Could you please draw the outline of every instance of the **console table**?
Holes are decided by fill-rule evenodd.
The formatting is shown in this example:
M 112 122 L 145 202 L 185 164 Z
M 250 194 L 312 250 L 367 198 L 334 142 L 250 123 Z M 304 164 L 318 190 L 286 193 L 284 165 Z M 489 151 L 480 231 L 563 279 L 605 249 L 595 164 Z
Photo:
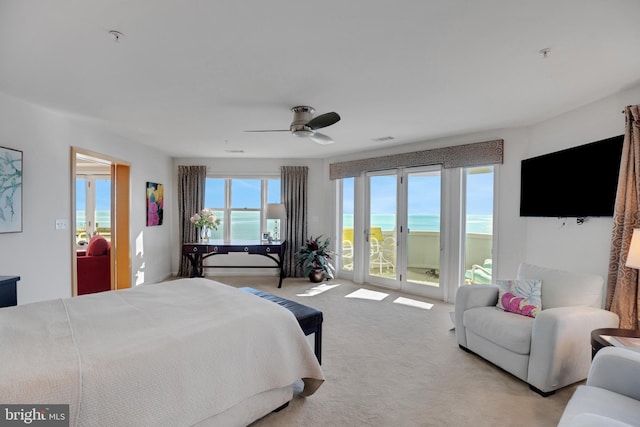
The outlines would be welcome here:
M 204 268 L 279 268 L 280 274 L 278 288 L 281 287 L 284 276 L 283 264 L 284 254 L 286 247 L 286 241 L 261 242 L 257 240 L 253 241 L 246 240 L 240 241 L 235 241 L 212 240 L 205 242 L 184 243 L 182 252 L 185 257 L 189 259 L 192 267 L 190 277 L 204 277 Z M 215 255 L 234 253 L 235 252 L 243 252 L 252 255 L 261 255 L 272 260 L 277 264 L 274 266 L 253 266 L 217 265 L 203 265 L 203 260 Z
M 20 278 L 19 276 L 0 276 L 0 307 L 4 307 L 13 306 L 17 305 L 17 292 L 16 285 Z

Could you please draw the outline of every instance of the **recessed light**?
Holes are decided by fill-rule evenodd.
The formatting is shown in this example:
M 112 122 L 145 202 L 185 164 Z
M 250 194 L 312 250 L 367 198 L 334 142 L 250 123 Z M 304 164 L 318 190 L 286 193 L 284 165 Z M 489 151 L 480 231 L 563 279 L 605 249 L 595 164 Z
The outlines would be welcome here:
M 225 150 L 225 152 L 230 153 L 244 153 L 244 150 Z

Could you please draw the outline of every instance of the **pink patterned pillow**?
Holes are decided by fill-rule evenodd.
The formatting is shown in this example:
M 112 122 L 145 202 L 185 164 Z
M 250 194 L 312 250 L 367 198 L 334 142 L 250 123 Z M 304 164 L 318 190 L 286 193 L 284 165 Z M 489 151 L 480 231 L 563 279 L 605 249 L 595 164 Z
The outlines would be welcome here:
M 499 293 L 497 307 L 505 311 L 531 317 L 535 317 L 542 310 L 541 295 L 541 280 L 497 280 L 497 284 L 499 288 Z

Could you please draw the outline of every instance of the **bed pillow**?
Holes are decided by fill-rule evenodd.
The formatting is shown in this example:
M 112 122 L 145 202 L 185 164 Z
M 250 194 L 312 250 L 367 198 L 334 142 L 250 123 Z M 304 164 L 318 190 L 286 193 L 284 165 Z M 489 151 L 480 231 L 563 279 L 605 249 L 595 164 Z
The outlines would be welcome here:
M 109 248 L 109 244 L 104 237 L 99 235 L 95 235 L 97 236 L 92 237 L 88 245 L 87 252 L 87 256 L 99 256 L 106 255 Z
M 531 317 L 535 317 L 542 309 L 541 296 L 541 290 L 542 280 L 497 280 L 497 284 L 499 288 L 498 302 L 496 306 L 505 311 Z

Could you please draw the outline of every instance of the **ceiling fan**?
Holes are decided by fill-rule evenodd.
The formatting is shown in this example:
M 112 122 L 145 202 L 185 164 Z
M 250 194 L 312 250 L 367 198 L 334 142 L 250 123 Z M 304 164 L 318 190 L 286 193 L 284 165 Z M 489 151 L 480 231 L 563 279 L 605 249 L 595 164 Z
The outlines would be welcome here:
M 323 128 L 334 124 L 340 120 L 340 116 L 334 112 L 326 113 L 313 117 L 315 109 L 308 106 L 297 106 L 290 109 L 294 114 L 292 123 L 290 125 L 289 129 L 267 130 L 248 130 L 244 132 L 290 132 L 297 137 L 309 138 L 313 141 L 320 144 L 330 144 L 335 142 L 331 137 L 318 132 L 317 129 Z

